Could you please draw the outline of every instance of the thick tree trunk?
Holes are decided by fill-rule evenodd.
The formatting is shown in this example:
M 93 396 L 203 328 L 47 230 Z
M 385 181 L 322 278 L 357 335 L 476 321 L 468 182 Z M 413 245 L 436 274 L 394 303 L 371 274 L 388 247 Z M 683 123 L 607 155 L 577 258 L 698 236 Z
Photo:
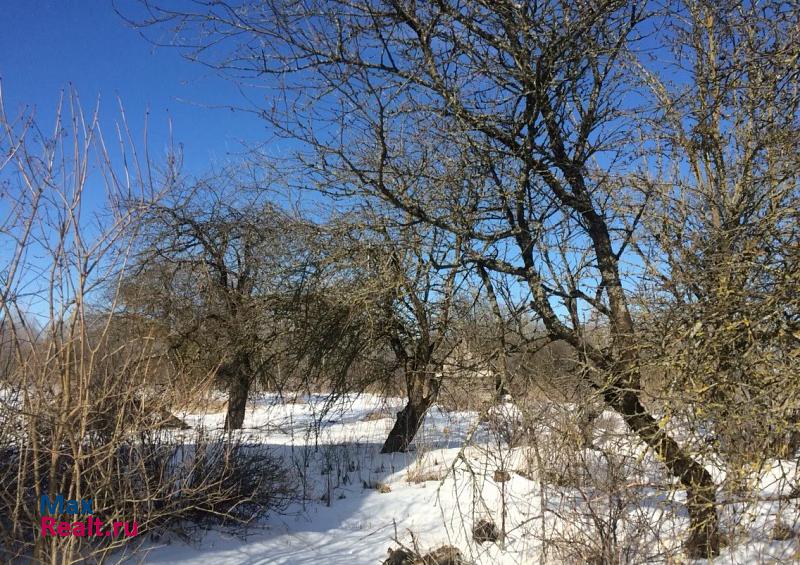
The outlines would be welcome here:
M 425 414 L 430 405 L 428 401 L 416 402 L 409 400 L 405 407 L 401 411 L 397 413 L 397 418 L 393 427 L 383 445 L 380 453 L 388 453 L 405 452 L 414 438 L 419 429 Z
M 687 508 L 690 519 L 690 534 L 684 546 L 689 558 L 696 559 L 710 558 L 719 555 L 720 544 L 716 506 L 716 486 L 712 477 L 704 467 L 689 456 L 674 439 L 668 436 L 658 423 L 646 410 L 636 393 L 629 389 L 609 388 L 604 391 L 604 397 L 607 403 L 623 417 L 633 431 L 660 456 L 669 472 L 680 481 L 687 493 Z
M 405 452 L 416 435 L 420 427 L 425 414 L 434 401 L 436 393 L 435 386 L 431 386 L 427 396 L 425 393 L 426 375 L 414 372 L 406 377 L 408 402 L 404 408 L 397 415 L 397 419 L 382 448 L 381 453 Z
M 232 376 L 230 380 L 229 396 L 225 426 L 225 430 L 241 429 L 244 421 L 246 406 L 249 394 L 250 382 L 244 372 L 240 372 Z

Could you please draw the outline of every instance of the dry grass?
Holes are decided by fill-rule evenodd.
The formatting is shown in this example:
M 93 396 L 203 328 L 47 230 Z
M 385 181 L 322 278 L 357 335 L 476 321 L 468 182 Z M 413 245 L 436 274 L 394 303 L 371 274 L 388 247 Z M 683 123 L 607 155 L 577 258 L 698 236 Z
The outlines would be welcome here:
M 408 469 L 406 476 L 406 480 L 408 483 L 417 484 L 434 481 L 437 482 L 441 481 L 448 475 L 448 468 L 442 468 L 434 469 L 417 466 Z
M 179 402 L 175 406 L 173 411 L 178 414 L 184 413 L 199 414 L 212 414 L 225 412 L 227 407 L 227 400 L 223 399 L 207 396 L 192 399 L 188 401 Z
M 365 415 L 362 421 L 369 422 L 378 421 L 380 420 L 394 418 L 388 411 L 371 411 Z

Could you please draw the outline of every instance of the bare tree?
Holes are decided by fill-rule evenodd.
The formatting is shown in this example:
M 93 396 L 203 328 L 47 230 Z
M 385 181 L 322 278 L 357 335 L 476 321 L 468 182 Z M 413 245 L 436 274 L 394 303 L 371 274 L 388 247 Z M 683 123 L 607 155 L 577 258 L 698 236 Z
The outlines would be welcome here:
M 140 244 L 138 272 L 126 280 L 124 296 L 129 310 L 147 315 L 159 325 L 166 326 L 167 340 L 171 349 L 199 363 L 202 373 L 213 369 L 229 393 L 225 428 L 241 429 L 251 385 L 258 379 L 269 380 L 272 364 L 284 345 L 278 338 L 287 328 L 281 315 L 292 297 L 289 282 L 292 276 L 290 218 L 269 204 L 238 198 L 218 177 L 199 182 L 172 203 L 154 208 Z
M 361 327 L 370 329 L 362 334 L 363 346 L 392 353 L 394 370 L 400 372 L 407 399 L 406 405 L 397 415 L 397 419 L 382 448 L 383 453 L 406 451 L 414 438 L 428 409 L 436 400 L 440 390 L 444 363 L 453 349 L 452 322 L 453 307 L 465 278 L 460 268 L 460 241 L 449 233 L 412 222 L 404 222 L 393 213 L 378 214 L 374 208 L 365 206 L 331 222 L 325 228 L 330 235 L 326 245 L 326 260 L 332 272 L 328 276 L 329 292 L 340 294 L 344 291 L 348 301 L 360 313 Z M 348 278 L 348 285 L 342 285 L 342 278 Z
M 383 299 L 388 324 L 386 335 L 397 362 L 402 369 L 408 404 L 397 414 L 397 419 L 382 448 L 383 454 L 406 450 L 418 431 L 426 412 L 437 399 L 442 382 L 444 364 L 453 347 L 451 337 L 453 304 L 457 294 L 459 279 L 460 243 L 435 230 L 424 233 L 412 232 L 411 237 L 392 234 L 383 229 L 382 254 L 370 259 L 383 262 L 376 282 L 389 291 Z M 449 262 L 450 268 L 439 267 Z
M 663 193 L 681 200 L 695 190 L 712 202 L 712 227 L 731 227 L 716 232 L 711 247 L 723 253 L 688 252 L 718 275 L 716 286 L 732 287 L 734 280 L 724 273 L 733 255 L 742 251 L 735 243 L 741 220 L 783 185 L 796 196 L 795 176 L 770 177 L 756 192 L 734 188 L 748 186 L 757 171 L 750 164 L 791 163 L 782 144 L 752 153 L 746 144 L 740 154 L 748 158 L 725 165 L 728 149 L 737 142 L 723 131 L 743 115 L 724 113 L 719 101 L 738 106 L 737 80 L 774 90 L 763 107 L 756 92 L 744 97 L 744 131 L 773 140 L 782 127 L 797 132 L 791 65 L 796 62 L 797 22 L 789 7 L 775 1 L 756 8 L 690 3 L 652 14 L 647 4 L 613 0 L 599 3 L 387 0 L 345 2 L 311 1 L 298 3 L 276 1 L 236 6 L 222 2 L 193 11 L 153 8 L 151 22 L 177 25 L 188 55 L 239 77 L 279 75 L 286 93 L 262 114 L 287 136 L 304 141 L 313 154 L 299 156 L 322 191 L 342 197 L 380 199 L 414 220 L 461 238 L 464 261 L 498 280 L 515 280 L 550 340 L 567 342 L 586 364 L 585 379 L 655 453 L 686 491 L 691 525 L 686 548 L 690 557 L 709 557 L 719 553 L 715 483 L 696 455 L 674 439 L 645 405 L 642 392 L 641 326 L 634 319 L 631 287 L 651 276 L 639 269 L 624 270 L 626 258 L 651 253 L 635 251 L 635 239 L 654 193 L 639 180 L 653 173 L 647 156 L 663 139 L 643 126 L 641 105 L 656 84 L 657 101 L 672 128 L 670 141 L 684 152 L 673 166 L 694 168 L 692 183 L 671 185 Z M 684 74 L 691 87 L 682 100 L 670 96 L 663 64 L 649 65 L 636 48 L 649 46 L 641 37 L 664 26 L 676 50 L 657 49 L 656 56 L 670 58 L 682 74 L 686 61 L 695 61 L 694 71 Z M 609 338 L 602 342 L 586 338 L 586 319 L 603 320 Z M 679 230 L 680 210 L 667 210 L 665 217 Z M 742 165 L 746 168 L 732 186 L 725 180 Z M 665 277 L 677 282 L 682 269 L 674 268 Z M 763 237 L 763 232 L 740 236 L 744 242 Z M 743 23 L 757 15 L 758 26 Z M 736 56 L 751 51 L 747 61 Z

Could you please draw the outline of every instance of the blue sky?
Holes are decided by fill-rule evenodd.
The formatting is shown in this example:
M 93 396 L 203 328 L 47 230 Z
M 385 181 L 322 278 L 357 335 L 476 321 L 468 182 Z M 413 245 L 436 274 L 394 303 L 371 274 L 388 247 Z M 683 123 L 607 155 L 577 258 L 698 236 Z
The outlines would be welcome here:
M 116 13 L 111 0 L 0 0 L 0 76 L 6 113 L 10 115 L 33 112 L 40 127 L 47 132 L 51 131 L 59 98 L 66 89 L 75 89 L 85 113 L 90 113 L 100 97 L 101 127 L 118 169 L 120 160 L 115 148 L 115 122 L 121 120 L 117 97 L 123 102 L 128 125 L 141 152 L 146 122 L 149 153 L 157 166 L 166 156 L 171 122 L 173 143 L 182 150 L 184 174 L 200 175 L 239 160 L 247 146 L 272 139 L 266 123 L 251 113 L 231 110 L 229 106 L 245 102 L 236 86 L 205 68 L 187 61 L 174 49 L 154 47 Z M 28 256 L 28 270 L 16 291 L 24 309 L 34 315 L 46 312 L 45 305 L 36 299 L 47 283 L 46 268 L 51 260 L 40 247 L 34 246 Z M 84 194 L 84 207 L 99 213 L 105 208 L 105 197 L 91 179 Z M 14 246 L 7 237 L 0 243 L 0 276 Z M 141 5 L 134 0 L 116 0 L 127 16 L 135 16 Z M 277 151 L 280 146 L 270 145 L 271 150 Z M 0 200 L 0 211 L 7 204 Z
M 33 110 L 46 130 L 52 124 L 55 106 L 63 89 L 72 87 L 77 91 L 85 108 L 93 107 L 99 95 L 101 102 L 101 121 L 107 137 L 113 134 L 114 122 L 119 119 L 117 97 L 121 97 L 135 140 L 140 144 L 147 113 L 150 153 L 157 162 L 167 148 L 169 125 L 171 121 L 174 142 L 182 146 L 185 172 L 197 175 L 239 159 L 247 146 L 272 139 L 267 123 L 251 113 L 230 110 L 230 104 L 246 103 L 235 85 L 203 66 L 184 60 L 176 49 L 155 47 L 116 13 L 112 0 L 0 0 L 0 73 L 7 112 L 13 114 L 24 109 Z M 118 7 L 129 17 L 135 17 L 141 8 L 137 0 L 117 0 Z M 248 96 L 270 95 L 269 84 L 264 82 L 262 90 L 250 90 Z M 270 146 L 270 152 L 277 153 L 292 146 L 285 142 Z
M 149 108 L 149 147 L 156 152 L 166 147 L 170 118 L 173 125 L 173 140 L 183 145 L 186 171 L 195 174 L 205 172 L 211 163 L 222 165 L 243 151 L 242 142 L 255 143 L 270 138 L 265 123 L 253 115 L 223 107 L 242 101 L 241 97 L 234 85 L 200 66 L 184 60 L 175 49 L 155 48 L 115 13 L 113 3 L 108 0 L 0 0 L 0 71 L 7 112 L 12 114 L 27 106 L 32 107 L 44 127 L 52 124 L 53 111 L 62 89 L 71 85 L 76 89 L 84 107 L 92 107 L 100 95 L 104 130 L 108 130 L 119 117 L 117 97 L 121 97 L 129 124 L 140 142 L 146 112 Z M 132 0 L 119 0 L 118 5 L 127 15 L 136 13 L 139 4 Z

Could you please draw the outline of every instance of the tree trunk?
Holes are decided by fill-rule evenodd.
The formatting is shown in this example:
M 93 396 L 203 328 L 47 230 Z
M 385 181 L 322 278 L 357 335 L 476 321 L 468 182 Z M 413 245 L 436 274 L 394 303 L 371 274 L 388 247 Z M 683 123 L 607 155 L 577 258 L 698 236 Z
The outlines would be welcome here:
M 504 381 L 503 377 L 498 373 L 495 377 L 495 385 L 494 383 L 495 391 L 495 397 L 498 402 L 502 402 L 507 395 L 509 394 L 507 389 L 505 388 Z
M 435 398 L 437 389 L 432 381 L 427 396 L 425 393 L 426 375 L 411 368 L 406 377 L 408 403 L 397 415 L 397 419 L 382 448 L 381 453 L 405 452 L 417 433 L 427 410 L 432 404 Z
M 686 554 L 693 559 L 708 559 L 719 555 L 718 518 L 716 508 L 716 486 L 710 473 L 661 428 L 641 402 L 639 393 L 641 389 L 635 339 L 635 329 L 621 281 L 617 259 L 613 252 L 608 228 L 603 217 L 592 208 L 586 195 L 586 204 L 581 211 L 589 227 L 589 234 L 593 242 L 602 279 L 609 301 L 612 340 L 621 357 L 617 363 L 610 363 L 609 368 L 616 366 L 625 369 L 611 386 L 603 388 L 605 402 L 621 415 L 633 431 L 652 449 L 659 455 L 670 474 L 679 480 L 687 493 L 687 508 L 690 519 L 690 533 L 685 545 Z M 576 177 L 575 182 L 584 195 L 583 179 Z M 550 320 L 551 327 L 558 328 L 559 324 Z M 555 316 L 551 309 L 548 314 Z
M 232 376 L 230 380 L 229 396 L 225 426 L 225 430 L 241 429 L 244 421 L 246 406 L 249 394 L 250 382 L 245 373 L 241 371 L 237 374 Z
M 686 504 L 690 519 L 690 533 L 684 547 L 690 559 L 706 559 L 719 555 L 719 547 L 718 519 L 716 509 L 716 486 L 712 477 L 704 467 L 689 456 L 674 439 L 668 436 L 642 404 L 637 394 L 631 390 L 614 387 L 605 389 L 604 396 L 607 403 L 622 416 L 633 431 L 660 456 L 669 472 L 680 481 L 687 493 L 687 500 Z
M 420 402 L 409 399 L 408 403 L 401 411 L 397 413 L 397 419 L 382 448 L 380 453 L 387 453 L 406 452 L 409 446 L 419 429 L 425 414 L 431 403 L 424 399 Z

